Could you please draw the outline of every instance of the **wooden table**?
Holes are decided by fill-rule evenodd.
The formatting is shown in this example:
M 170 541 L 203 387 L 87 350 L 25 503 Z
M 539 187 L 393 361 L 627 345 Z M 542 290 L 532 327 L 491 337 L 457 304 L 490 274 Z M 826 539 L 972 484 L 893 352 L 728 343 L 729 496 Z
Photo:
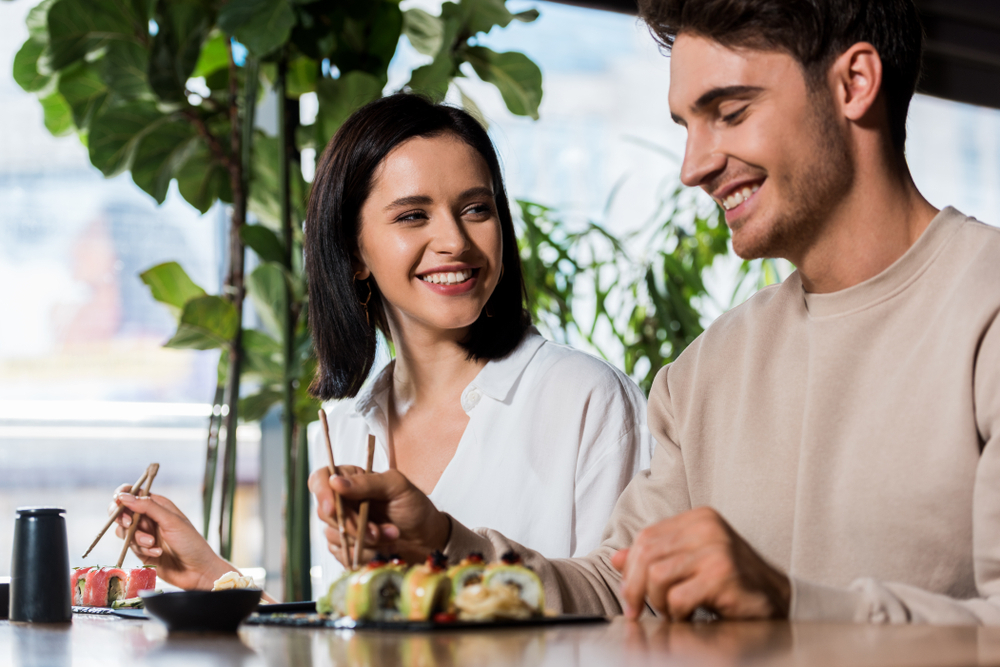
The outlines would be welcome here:
M 236 635 L 168 635 L 164 627 L 155 621 L 77 616 L 71 625 L 57 626 L 0 623 L 0 664 L 21 667 L 66 667 L 162 665 L 184 667 L 284 665 L 439 667 L 457 665 L 495 666 L 508 665 L 585 666 L 626 665 L 800 665 L 813 667 L 838 666 L 948 666 L 1000 665 L 1000 628 L 904 626 L 900 627 L 766 622 L 696 624 L 671 624 L 653 619 L 630 623 L 619 617 L 609 624 L 538 629 L 421 633 L 362 632 L 246 626 Z

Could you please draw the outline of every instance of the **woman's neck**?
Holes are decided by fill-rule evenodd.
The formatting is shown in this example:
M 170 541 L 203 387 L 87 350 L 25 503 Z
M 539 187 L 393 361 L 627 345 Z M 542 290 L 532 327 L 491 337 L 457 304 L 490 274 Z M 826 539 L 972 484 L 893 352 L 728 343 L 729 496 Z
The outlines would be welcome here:
M 416 326 L 398 326 L 398 322 L 389 322 L 396 353 L 393 375 L 392 400 L 396 412 L 400 417 L 414 407 L 457 401 L 466 387 L 486 364 L 486 360 L 469 360 L 467 351 L 459 344 L 468 331 L 438 331 Z

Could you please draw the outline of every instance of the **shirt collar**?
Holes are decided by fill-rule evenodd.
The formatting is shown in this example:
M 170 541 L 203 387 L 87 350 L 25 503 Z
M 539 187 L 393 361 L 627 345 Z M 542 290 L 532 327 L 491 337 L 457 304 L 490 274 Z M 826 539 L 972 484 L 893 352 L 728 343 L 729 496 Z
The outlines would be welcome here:
M 469 394 L 476 390 L 497 401 L 504 402 L 508 399 L 511 390 L 521 376 L 528 364 L 545 341 L 536 328 L 531 326 L 516 348 L 503 358 L 492 360 L 486 365 L 463 392 L 463 406 L 469 411 L 479 399 L 470 402 L 466 400 Z M 373 410 L 381 409 L 385 414 L 387 394 L 391 386 L 392 373 L 395 363 L 393 359 L 380 371 L 373 381 L 360 391 L 355 401 L 355 411 L 370 422 Z

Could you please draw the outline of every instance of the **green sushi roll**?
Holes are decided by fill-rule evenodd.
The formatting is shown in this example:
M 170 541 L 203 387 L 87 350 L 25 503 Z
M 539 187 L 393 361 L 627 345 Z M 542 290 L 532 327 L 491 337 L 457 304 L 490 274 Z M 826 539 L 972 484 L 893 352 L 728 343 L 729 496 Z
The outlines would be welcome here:
M 447 611 L 451 597 L 452 582 L 447 573 L 447 558 L 439 552 L 435 552 L 427 558 L 426 564 L 411 568 L 404 577 L 400 602 L 400 611 L 405 619 L 417 621 L 422 621 L 431 618 L 436 614 Z
M 347 615 L 346 597 L 349 582 L 351 577 L 354 573 L 350 571 L 344 571 L 330 586 L 326 595 L 322 596 L 317 600 L 316 607 L 318 613 L 333 616 L 337 618 Z
M 402 589 L 404 574 L 398 566 L 391 565 L 382 559 L 371 561 L 364 567 L 351 575 L 346 587 L 345 603 L 347 615 L 356 620 L 400 620 L 402 616 L 399 609 L 400 593 Z
M 472 553 L 456 565 L 449 568 L 448 575 L 451 581 L 452 600 L 467 586 L 481 583 L 486 568 L 482 553 Z
M 544 590 L 541 580 L 535 572 L 521 564 L 521 558 L 514 552 L 507 552 L 502 558 L 500 563 L 493 564 L 487 567 L 483 578 L 483 585 L 488 588 L 498 587 L 506 585 L 514 588 L 520 598 L 532 611 L 535 616 L 544 614 L 545 605 Z

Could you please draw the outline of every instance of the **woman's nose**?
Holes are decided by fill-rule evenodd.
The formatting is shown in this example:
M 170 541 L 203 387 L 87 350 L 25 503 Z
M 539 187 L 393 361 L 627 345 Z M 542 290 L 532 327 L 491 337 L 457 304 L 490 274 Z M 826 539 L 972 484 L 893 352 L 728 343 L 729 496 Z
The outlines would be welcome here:
M 439 253 L 459 255 L 470 247 L 469 238 L 461 220 L 451 214 L 444 216 L 439 216 L 437 221 L 432 230 L 433 236 L 431 249 Z

